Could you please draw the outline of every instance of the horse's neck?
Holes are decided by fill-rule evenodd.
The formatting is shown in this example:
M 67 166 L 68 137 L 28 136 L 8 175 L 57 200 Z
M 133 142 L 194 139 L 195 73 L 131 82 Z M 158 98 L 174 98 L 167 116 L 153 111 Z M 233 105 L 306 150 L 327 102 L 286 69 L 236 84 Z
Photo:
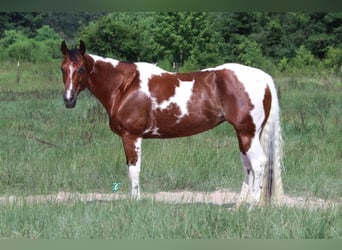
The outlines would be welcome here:
M 88 84 L 87 82 L 87 87 L 92 94 L 100 101 L 106 110 L 108 114 L 110 114 L 116 95 L 114 94 L 121 84 L 122 82 L 122 76 L 117 72 L 114 67 L 112 72 L 108 71 L 108 67 L 106 67 L 106 64 L 96 63 L 93 58 L 88 55 L 87 58 L 89 77 Z

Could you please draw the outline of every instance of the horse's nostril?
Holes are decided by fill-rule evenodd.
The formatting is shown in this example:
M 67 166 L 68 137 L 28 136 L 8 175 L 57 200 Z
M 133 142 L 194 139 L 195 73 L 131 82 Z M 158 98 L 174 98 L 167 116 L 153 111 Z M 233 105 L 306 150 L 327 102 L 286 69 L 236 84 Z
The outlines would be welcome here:
M 74 92 L 70 92 L 66 91 L 63 95 L 64 102 L 67 108 L 71 108 L 75 107 L 77 97 L 75 93 Z

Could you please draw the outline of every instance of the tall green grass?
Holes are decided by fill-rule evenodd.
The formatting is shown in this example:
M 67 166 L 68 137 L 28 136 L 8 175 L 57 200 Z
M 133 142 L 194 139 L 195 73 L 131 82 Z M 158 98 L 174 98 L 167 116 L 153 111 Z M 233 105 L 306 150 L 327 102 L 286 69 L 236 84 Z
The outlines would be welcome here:
M 106 113 L 96 99 L 87 92 L 81 94 L 75 109 L 69 110 L 65 109 L 62 98 L 63 85 L 59 70 L 59 62 L 44 64 L 22 64 L 21 81 L 16 84 L 16 65 L 5 61 L 0 70 L 0 195 L 30 195 L 56 193 L 60 191 L 81 192 L 112 192 L 112 182 L 121 182 L 119 192 L 129 193 L 129 186 L 122 143 L 109 129 Z M 200 204 L 184 205 L 170 205 L 149 201 L 136 202 L 122 200 L 109 202 L 51 204 L 0 205 L 0 238 L 192 238 L 342 238 L 341 208 L 333 208 L 323 211 L 292 208 L 277 208 L 269 207 L 247 211 L 247 207 L 232 212 L 225 207 Z M 342 111 L 341 84 L 336 77 L 317 79 L 294 77 L 279 77 L 275 79 L 280 92 L 281 113 L 285 147 L 283 180 L 286 193 L 294 195 L 309 195 L 341 201 L 342 191 L 342 154 L 341 123 Z M 242 168 L 236 136 L 231 126 L 224 124 L 210 131 L 193 137 L 168 140 L 144 140 L 143 145 L 141 181 L 142 192 L 152 192 L 185 189 L 197 191 L 208 191 L 224 187 L 238 192 L 242 183 Z
M 172 205 L 146 200 L 137 201 L 122 200 L 110 202 L 97 202 L 85 203 L 73 202 L 66 204 L 41 204 L 17 206 L 5 206 L 0 209 L 0 238 L 15 239 L 27 238 L 32 239 L 256 239 L 322 239 L 341 238 L 342 232 L 342 209 L 337 208 L 324 211 L 293 208 L 268 207 L 250 210 L 246 207 L 235 210 L 228 210 L 226 207 L 200 204 L 184 204 Z
M 0 84 L 1 96 L 2 100 L 5 100 L 6 93 L 12 94 L 12 96 L 18 93 L 28 92 L 35 91 L 43 95 L 47 92 L 61 90 L 61 85 L 60 60 L 51 60 L 51 61 L 39 64 L 30 62 L 19 61 L 19 68 L 18 65 L 18 61 L 1 61 L 0 74 Z M 17 76 L 19 76 L 19 81 L 17 81 Z
M 285 182 L 288 186 L 287 191 L 290 193 L 308 193 L 325 198 L 342 198 L 342 170 L 341 166 L 342 158 L 342 136 L 342 118 L 342 88 L 338 78 L 319 79 L 300 78 L 287 78 L 279 79 L 278 83 L 281 95 L 282 121 L 284 133 L 285 145 L 285 172 L 284 176 Z

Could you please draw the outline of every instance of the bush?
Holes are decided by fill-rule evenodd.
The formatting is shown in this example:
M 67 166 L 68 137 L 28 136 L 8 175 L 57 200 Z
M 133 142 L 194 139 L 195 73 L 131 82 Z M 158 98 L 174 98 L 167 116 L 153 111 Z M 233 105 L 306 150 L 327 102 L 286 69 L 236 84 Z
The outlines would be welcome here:
M 321 61 L 314 56 L 304 45 L 301 45 L 296 51 L 294 57 L 290 58 L 283 57 L 278 63 L 277 65 L 278 69 L 282 72 L 285 72 L 286 74 L 299 75 L 309 75 L 311 76 L 315 74 L 323 69 Z
M 259 68 L 271 74 L 272 74 L 277 71 L 277 68 L 272 59 L 264 56 L 260 45 L 255 41 L 245 37 L 240 37 L 238 40 L 240 41 L 238 45 L 237 46 L 237 59 L 238 63 L 239 63 L 254 67 Z
M 342 66 L 342 49 L 329 46 L 327 51 L 325 59 L 323 61 L 323 65 L 328 69 L 336 73 L 339 73 L 341 69 L 340 69 Z
M 5 35 L 0 41 L 0 60 L 22 60 L 30 62 L 47 62 L 57 58 L 61 58 L 60 47 L 60 42 L 61 40 L 56 32 L 48 26 L 46 25 L 41 28 L 37 30 L 37 35 L 33 39 L 29 38 L 23 33 L 19 31 L 13 30 L 6 30 Z
M 96 22 L 91 22 L 88 27 L 80 32 L 81 39 L 83 39 L 87 45 L 90 51 L 91 51 L 102 56 L 106 56 L 113 57 L 120 60 L 135 61 L 138 59 L 139 55 L 139 36 L 139 30 L 133 29 L 127 24 L 121 21 L 117 21 L 110 16 L 105 16 Z
M 5 34 L 3 38 L 1 39 L 0 40 L 0 47 L 3 48 L 7 49 L 9 46 L 19 41 L 22 41 L 28 38 L 27 37 L 24 33 L 20 32 L 22 31 L 12 30 L 5 30 L 4 33 Z
M 187 57 L 189 58 L 185 60 L 183 64 L 179 70 L 181 72 L 186 72 L 195 71 L 201 69 L 195 57 L 191 55 L 191 56 Z M 213 66 L 215 66 L 214 64 Z
M 318 61 L 312 54 L 308 49 L 306 49 L 304 45 L 301 45 L 296 51 L 296 56 L 293 58 L 292 63 L 294 67 L 300 68 L 304 67 L 309 66 L 309 67 L 314 66 L 318 64 Z
M 19 60 L 23 60 L 31 62 L 35 62 L 38 61 L 37 55 L 39 55 L 40 54 L 35 52 L 40 50 L 38 42 L 35 41 L 31 39 L 26 39 L 24 40 L 15 42 L 8 47 L 8 55 L 10 59 Z
M 59 50 L 59 41 L 48 40 L 44 42 L 38 42 L 32 39 L 27 39 L 22 41 L 17 42 L 9 46 L 7 50 L 9 59 L 18 60 L 23 60 L 29 62 L 46 62 L 50 61 L 54 58 L 60 58 L 61 54 Z
M 49 60 L 48 61 L 52 58 L 53 59 L 58 59 L 62 58 L 60 47 L 61 42 L 60 39 L 55 39 L 57 40 L 48 40 L 41 42 L 40 41 L 41 48 L 42 46 L 42 52 L 43 50 L 46 57 L 45 60 Z
M 174 71 L 172 59 L 169 58 L 171 57 L 167 57 L 163 58 L 164 59 L 158 61 L 157 64 L 157 66 L 165 70 L 170 71 Z
M 58 34 L 51 28 L 47 25 L 43 25 L 41 28 L 37 29 L 37 36 L 36 34 L 35 38 L 37 41 L 56 40 L 59 40 L 60 38 Z
M 278 66 L 279 71 L 283 72 L 287 70 L 288 68 L 289 59 L 287 57 L 283 57 L 278 63 L 277 68 Z
M 237 58 L 239 62 L 240 63 L 251 66 L 256 66 L 260 65 L 263 59 L 263 56 L 262 51 L 258 43 L 252 40 L 249 40 L 246 38 L 237 45 L 238 54 Z

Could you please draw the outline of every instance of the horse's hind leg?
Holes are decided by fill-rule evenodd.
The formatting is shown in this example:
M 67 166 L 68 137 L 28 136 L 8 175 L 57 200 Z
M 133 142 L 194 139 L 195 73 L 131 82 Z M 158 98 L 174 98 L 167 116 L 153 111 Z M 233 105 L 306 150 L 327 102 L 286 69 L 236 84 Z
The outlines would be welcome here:
M 237 206 L 240 206 L 242 203 L 251 201 L 250 200 L 250 195 L 252 190 L 250 188 L 249 183 L 253 182 L 252 177 L 252 167 L 248 158 L 245 154 L 241 152 L 241 157 L 243 165 L 243 168 L 244 178 L 240 193 L 237 202 Z
M 258 203 L 260 202 L 263 179 L 264 171 L 267 160 L 259 140 L 259 137 L 255 137 L 252 142 L 250 149 L 246 152 L 246 154 L 250 162 L 252 167 L 253 179 L 253 183 L 249 183 L 250 187 L 252 188 L 253 198 L 253 203 Z
M 243 164 L 244 172 L 244 179 L 239 199 L 237 202 L 239 206 L 242 202 L 246 202 L 256 204 L 260 203 L 260 197 L 261 193 L 264 170 L 266 162 L 266 158 L 264 152 L 262 148 L 259 140 L 259 136 L 255 136 L 252 138 L 248 138 L 238 135 L 240 142 L 245 141 L 249 141 L 250 145 L 248 149 L 244 147 L 244 143 L 240 143 L 241 156 Z

